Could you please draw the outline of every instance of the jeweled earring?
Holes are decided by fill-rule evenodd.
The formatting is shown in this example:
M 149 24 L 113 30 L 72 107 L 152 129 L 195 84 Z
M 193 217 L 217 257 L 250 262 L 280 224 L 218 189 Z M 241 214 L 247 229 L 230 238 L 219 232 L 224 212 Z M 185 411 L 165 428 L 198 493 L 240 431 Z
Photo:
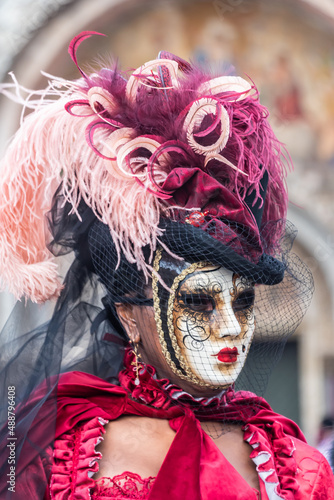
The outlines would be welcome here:
M 138 343 L 134 342 L 132 342 L 133 353 L 134 353 L 135 358 L 134 362 L 132 362 L 133 367 L 134 365 L 134 370 L 136 374 L 135 382 L 135 385 L 139 385 L 140 384 L 139 375 L 139 371 L 142 365 L 140 359 L 141 357 L 139 353 L 138 352 Z

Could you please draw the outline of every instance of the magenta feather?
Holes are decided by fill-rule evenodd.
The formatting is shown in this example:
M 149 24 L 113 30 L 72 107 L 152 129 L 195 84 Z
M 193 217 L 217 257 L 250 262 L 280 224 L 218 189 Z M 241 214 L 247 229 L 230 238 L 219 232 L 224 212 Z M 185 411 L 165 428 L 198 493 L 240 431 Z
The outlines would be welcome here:
M 80 33 L 80 34 L 73 38 L 69 45 L 68 52 L 71 58 L 75 64 L 77 68 L 81 74 L 85 79 L 88 79 L 87 75 L 84 72 L 80 67 L 77 60 L 77 55 L 76 55 L 79 45 L 85 40 L 93 35 L 106 36 L 106 35 L 98 32 L 92 31 L 84 31 Z
M 78 100 L 67 102 L 64 107 L 67 112 L 73 116 L 94 116 L 94 113 L 91 108 L 88 100 L 78 99 Z M 74 107 L 79 107 L 79 109 L 86 108 L 87 108 L 87 113 L 74 113 L 73 110 Z
M 220 103 L 218 103 L 217 109 L 217 113 L 214 117 L 213 121 L 212 122 L 207 128 L 202 131 L 195 133 L 194 132 L 194 136 L 199 137 L 199 138 L 208 136 L 210 133 L 214 131 L 219 123 L 222 113 L 222 107 Z
M 154 175 L 154 167 L 155 163 L 159 158 L 162 154 L 174 152 L 181 156 L 185 159 L 187 159 L 187 155 L 185 145 L 179 141 L 167 141 L 160 146 L 152 155 L 149 160 L 147 165 L 148 175 L 153 185 L 155 185 L 159 194 L 162 199 L 171 199 L 171 192 L 163 189 L 159 186 L 155 180 Z
M 110 131 L 110 133 L 117 129 L 110 124 L 98 119 L 89 124 L 86 129 L 85 134 L 86 140 L 88 144 L 92 149 L 100 158 L 111 161 L 114 160 L 115 162 L 116 158 L 117 157 L 109 157 L 101 153 L 96 146 L 95 146 L 93 141 L 94 137 L 94 132 L 98 129 L 103 129 L 103 128 L 109 131 Z

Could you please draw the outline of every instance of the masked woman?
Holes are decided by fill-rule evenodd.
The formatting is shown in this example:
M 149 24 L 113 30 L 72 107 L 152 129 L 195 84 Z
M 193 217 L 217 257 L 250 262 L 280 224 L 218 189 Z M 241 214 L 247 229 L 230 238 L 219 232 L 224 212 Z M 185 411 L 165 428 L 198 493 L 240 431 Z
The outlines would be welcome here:
M 297 425 L 274 412 L 258 394 L 264 391 L 267 377 L 286 340 L 300 322 L 312 296 L 312 279 L 305 265 L 290 251 L 295 232 L 285 221 L 287 202 L 285 183 L 287 161 L 267 121 L 267 110 L 260 104 L 255 86 L 240 77 L 211 75 L 164 51 L 126 78 L 116 67 L 87 75 L 77 64 L 76 49 L 92 33 L 86 32 L 72 40 L 69 51 L 82 76 L 78 82 L 55 80 L 37 100 L 28 99 L 25 105 L 34 108 L 14 138 L 3 161 L 0 200 L 2 237 L 0 242 L 2 282 L 16 295 L 40 302 L 59 296 L 50 322 L 29 332 L 10 321 L 3 333 L 2 382 L 11 408 L 4 407 L 2 486 L 3 498 L 50 499 L 108 499 L 140 498 L 153 500 L 278 499 L 334 498 L 332 474 L 324 457 L 308 445 Z M 53 257 L 73 250 L 75 256 L 62 284 Z

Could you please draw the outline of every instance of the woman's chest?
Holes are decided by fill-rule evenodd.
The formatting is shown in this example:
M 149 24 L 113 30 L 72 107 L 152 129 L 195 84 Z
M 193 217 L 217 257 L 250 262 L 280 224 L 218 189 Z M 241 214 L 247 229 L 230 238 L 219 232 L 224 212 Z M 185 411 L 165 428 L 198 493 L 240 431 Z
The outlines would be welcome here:
M 216 440 L 217 444 L 201 430 L 199 422 L 194 419 L 175 419 L 183 422 L 175 427 L 166 420 L 130 416 L 120 418 L 107 424 L 100 422 L 98 418 L 79 426 L 55 442 L 55 463 L 50 482 L 51 498 L 56 500 L 63 498 L 104 500 L 108 498 L 115 499 L 140 498 L 154 500 L 180 499 L 185 500 L 219 500 L 224 490 L 224 499 L 258 500 L 257 484 L 252 473 L 247 467 L 245 449 L 249 460 L 248 444 L 244 449 L 241 429 L 236 429 L 224 434 Z M 229 450 L 233 441 L 234 453 Z M 100 429 L 95 428 L 98 420 Z M 224 456 L 224 451 L 230 458 Z
M 208 436 L 212 439 L 213 443 L 228 462 L 252 488 L 259 490 L 259 479 L 255 464 L 250 457 L 252 450 L 251 446 L 244 440 L 244 434 L 241 425 L 233 424 L 224 424 L 217 422 L 212 422 L 202 422 L 201 426 Z
M 149 477 L 155 477 L 158 473 L 175 437 L 175 433 L 169 425 L 168 420 L 143 417 L 125 416 L 113 421 L 111 421 L 106 425 L 103 440 L 97 447 L 97 451 L 101 453 L 101 458 L 99 462 L 99 471 L 94 477 L 95 479 L 101 477 L 113 477 L 129 471 L 138 475 L 144 478 Z
M 102 455 L 100 462 L 99 471 L 95 478 L 102 477 L 113 477 L 127 471 L 137 474 L 144 478 L 157 476 L 159 471 L 175 437 L 175 433 L 171 428 L 168 421 L 164 420 L 142 417 L 122 417 L 107 424 L 103 442 L 96 448 Z M 240 425 L 223 425 L 216 422 L 202 423 L 202 428 L 213 440 L 214 444 L 231 465 L 252 488 L 259 489 L 259 481 L 255 466 L 250 457 L 252 449 L 243 439 L 243 432 Z M 184 442 L 182 451 L 186 463 L 189 447 L 189 443 Z

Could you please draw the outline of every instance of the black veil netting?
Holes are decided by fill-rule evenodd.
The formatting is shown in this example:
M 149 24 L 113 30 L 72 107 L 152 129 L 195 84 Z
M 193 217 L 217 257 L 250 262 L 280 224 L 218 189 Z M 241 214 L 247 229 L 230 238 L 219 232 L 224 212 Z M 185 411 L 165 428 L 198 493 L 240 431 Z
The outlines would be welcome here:
M 158 243 L 159 259 L 147 251 L 146 258 L 153 270 L 153 279 L 147 279 L 134 263 L 130 263 L 117 253 L 107 226 L 97 219 L 89 207 L 82 201 L 78 208 L 78 214 L 71 212 L 71 206 L 58 195 L 48 216 L 52 237 L 49 248 L 58 257 L 74 250 L 74 258 L 66 275 L 63 289 L 50 320 L 34 329 L 29 329 L 30 314 L 35 305 L 18 303 L 0 335 L 1 427 L 2 452 L 1 456 L 2 498 L 11 498 L 11 493 L 7 488 L 9 423 L 8 388 L 15 388 L 15 455 L 16 481 L 25 481 L 25 466 L 34 456 L 43 462 L 43 478 L 40 472 L 28 481 L 34 481 L 37 494 L 43 497 L 52 463 L 52 445 L 56 420 L 57 379 L 62 372 L 81 371 L 95 375 L 118 385 L 117 375 L 122 368 L 124 352 L 128 340 L 125 330 L 117 316 L 115 303 L 126 303 L 141 307 L 143 322 L 150 327 L 149 316 L 154 307 L 162 331 L 169 331 L 161 341 L 168 351 L 175 370 L 182 374 L 184 370 L 184 347 L 190 338 L 195 360 L 200 358 L 207 332 L 189 331 L 183 346 L 177 346 L 171 337 L 170 329 L 177 328 L 179 319 L 171 318 L 170 307 L 178 301 L 184 325 L 206 321 L 207 316 L 214 309 L 220 325 L 227 321 L 220 309 L 221 282 L 212 284 L 209 293 L 205 282 L 207 276 L 196 265 L 199 260 L 211 265 L 214 270 L 225 268 L 230 271 L 237 289 L 254 290 L 253 299 L 242 295 L 237 306 L 233 305 L 239 324 L 249 324 L 250 311 L 254 311 L 255 327 L 246 361 L 236 381 L 235 388 L 253 392 L 260 396 L 264 393 L 271 370 L 281 356 L 286 340 L 299 324 L 311 300 L 313 289 L 312 277 L 308 269 L 291 250 L 296 231 L 290 223 L 285 224 L 285 230 L 274 255 L 263 257 L 268 260 L 261 266 L 255 266 L 235 252 L 234 246 L 247 239 L 246 228 L 233 228 L 233 234 L 240 234 L 239 239 L 220 246 L 219 256 L 210 236 L 209 244 L 195 238 L 204 231 L 178 221 L 163 221 L 165 232 Z M 189 307 L 189 291 L 184 296 L 183 287 L 188 287 L 190 265 L 194 266 L 196 296 Z M 206 365 L 195 367 L 194 372 L 206 374 Z M 268 277 L 268 266 L 276 269 L 271 275 L 272 285 Z M 262 231 L 269 231 L 273 228 L 268 224 Z M 232 289 L 229 293 L 240 293 Z M 213 386 L 209 379 L 207 386 Z M 185 277 L 179 280 L 182 272 Z

